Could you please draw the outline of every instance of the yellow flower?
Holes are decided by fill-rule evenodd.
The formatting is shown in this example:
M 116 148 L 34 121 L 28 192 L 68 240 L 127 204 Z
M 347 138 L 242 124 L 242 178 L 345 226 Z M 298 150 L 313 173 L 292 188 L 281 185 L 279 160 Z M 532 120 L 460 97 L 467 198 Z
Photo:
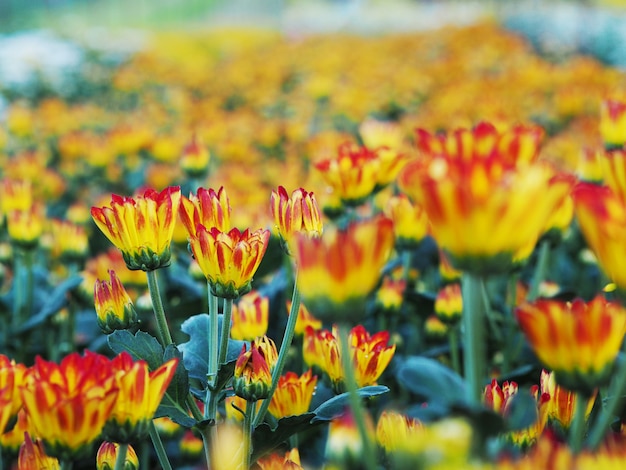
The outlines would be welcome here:
M 320 239 L 313 239 L 303 236 L 297 236 L 293 251 L 298 271 L 298 287 L 307 306 L 319 320 L 353 319 L 358 321 L 364 314 L 364 302 L 366 297 L 374 288 L 378 282 L 381 271 L 391 252 L 393 245 L 393 228 L 391 220 L 383 217 L 377 218 L 351 224 L 345 230 L 334 229 L 326 231 Z
M 158 407 L 175 373 L 178 363 L 178 359 L 174 358 L 168 361 L 152 372 L 149 372 L 147 363 L 143 361 L 134 361 L 130 354 L 123 352 L 114 358 L 111 362 L 111 368 L 115 378 L 115 383 L 119 390 L 118 398 L 108 418 L 104 431 L 106 438 L 112 441 L 122 443 L 129 443 L 147 437 L 149 426 Z
M 428 235 L 429 229 L 429 223 L 426 213 L 421 206 L 414 204 L 404 195 L 398 195 L 389 199 L 385 208 L 385 214 L 393 220 L 394 232 L 398 249 L 402 249 L 415 247 Z
M 321 217 L 315 196 L 312 192 L 308 192 L 301 188 L 294 190 L 290 198 L 284 186 L 279 186 L 277 191 L 272 191 L 271 196 L 271 210 L 274 221 L 282 241 L 286 246 L 288 252 L 289 246 L 296 232 L 305 234 L 311 237 L 318 237 L 322 235 L 323 228 Z
M 540 390 L 542 395 L 546 394 L 549 398 L 546 404 L 547 419 L 551 421 L 557 421 L 566 431 L 571 425 L 574 415 L 576 400 L 580 399 L 577 394 L 566 389 L 557 384 L 554 373 L 542 369 L 540 380 Z M 588 419 L 595 401 L 595 393 L 588 401 L 585 416 Z
M 574 183 L 573 177 L 558 174 L 547 164 L 531 163 L 537 152 L 538 139 L 535 130 L 521 130 L 516 133 L 499 133 L 484 123 L 472 131 L 460 130 L 448 137 L 439 139 L 425 132 L 418 146 L 429 154 L 407 165 L 399 180 L 401 189 L 423 207 L 430 221 L 434 238 L 449 257 L 456 268 L 484 274 L 506 272 L 529 256 L 537 241 L 547 227 L 548 220 L 567 196 Z
M 381 286 L 376 293 L 376 302 L 384 309 L 388 311 L 399 311 L 402 305 L 404 297 L 404 292 L 406 288 L 406 281 L 403 279 L 398 279 L 396 280 L 389 277 L 385 277 Z
M 109 334 L 118 329 L 127 329 L 135 325 L 138 321 L 136 312 L 129 296 L 121 282 L 113 270 L 109 270 L 110 282 L 97 280 L 94 286 L 94 303 L 97 316 L 97 321 L 99 326 L 105 334 Z
M 293 448 L 285 454 L 275 452 L 267 456 L 260 458 L 256 463 L 261 470 L 302 470 L 303 468 L 300 464 L 300 456 L 297 448 Z
M 195 235 L 190 235 L 190 244 L 192 252 L 207 280 L 214 295 L 226 298 L 236 298 L 250 291 L 253 276 L 258 268 L 268 245 L 270 234 L 269 230 L 258 230 L 254 232 L 246 230 L 242 233 L 236 228 L 224 233 L 215 227 L 208 229 L 198 223 Z
M 111 442 L 104 441 L 99 448 L 96 457 L 96 466 L 97 470 L 114 470 L 118 452 L 119 450 L 120 444 Z M 123 470 L 138 470 L 139 466 L 139 462 L 138 457 L 133 447 L 129 445 L 127 449 L 126 457 L 123 466 Z
M 43 231 L 43 225 L 45 217 L 43 206 L 35 203 L 29 210 L 16 210 L 12 211 L 7 214 L 7 225 L 8 233 L 12 243 L 25 249 L 31 249 L 37 246 Z
M 180 217 L 189 235 L 192 237 L 197 236 L 196 229 L 199 224 L 210 230 L 214 227 L 223 232 L 226 232 L 231 229 L 230 222 L 230 214 L 231 210 L 228 197 L 224 188 L 221 186 L 217 192 L 211 189 L 198 188 L 196 195 L 191 194 L 188 198 L 183 196 L 180 207 Z
M 109 240 L 120 250 L 129 269 L 136 270 L 150 271 L 170 265 L 170 246 L 181 197 L 180 187 L 169 187 L 159 193 L 152 189 L 146 190 L 144 194 L 135 198 L 112 195 L 110 207 L 92 207 L 91 214 L 96 224 Z
M 626 142 L 626 102 L 614 99 L 607 99 L 602 102 L 600 116 L 600 133 L 606 147 L 616 147 L 623 146 Z
M 294 333 L 297 335 L 304 335 L 306 330 L 309 326 L 316 330 L 322 328 L 322 322 L 314 317 L 309 311 L 304 304 L 301 302 L 297 313 L 298 317 L 296 323 Z M 287 300 L 286 305 L 288 315 L 291 311 L 291 300 Z
M 437 295 L 434 306 L 436 316 L 443 322 L 449 324 L 456 324 L 461 318 L 463 307 L 463 301 L 461 293 L 461 287 L 459 283 L 445 285 Z
M 51 457 L 47 455 L 42 441 L 38 439 L 33 442 L 28 432 L 25 432 L 23 439 L 23 443 L 20 447 L 18 459 L 18 470 L 32 470 L 36 469 L 41 470 L 60 470 L 61 468 L 59 461 L 55 458 Z
M 310 369 L 300 376 L 292 372 L 288 372 L 280 377 L 278 381 L 277 387 L 272 397 L 269 407 L 269 412 L 277 419 L 283 418 L 288 416 L 305 414 L 308 410 L 317 384 L 317 376 L 312 375 L 312 371 Z
M 269 298 L 262 296 L 256 291 L 252 291 L 240 298 L 239 302 L 232 307 L 232 323 L 230 335 L 232 339 L 239 340 L 252 340 L 259 336 L 263 336 L 267 332 L 269 315 Z
M 187 174 L 192 177 L 199 177 L 203 176 L 207 173 L 211 155 L 207 148 L 203 144 L 201 138 L 194 134 L 190 142 L 185 147 L 180 161 L 180 165 Z
M 82 261 L 87 254 L 89 247 L 87 233 L 85 227 L 66 221 L 55 219 L 51 220 L 51 228 L 53 240 L 52 243 L 52 255 L 63 261 Z
M 385 410 L 380 416 L 377 423 L 376 432 L 377 442 L 383 447 L 387 453 L 404 453 L 413 454 L 416 450 L 415 441 L 420 439 L 424 434 L 422 425 L 419 421 L 412 419 L 397 412 Z
M 533 303 L 524 303 L 516 309 L 517 319 L 531 346 L 543 364 L 555 373 L 556 382 L 570 390 L 580 392 L 590 397 L 596 388 L 607 383 L 611 376 L 614 363 L 626 332 L 626 310 L 618 304 L 607 300 L 600 295 L 587 303 L 580 299 L 568 303 L 552 300 L 539 300 Z

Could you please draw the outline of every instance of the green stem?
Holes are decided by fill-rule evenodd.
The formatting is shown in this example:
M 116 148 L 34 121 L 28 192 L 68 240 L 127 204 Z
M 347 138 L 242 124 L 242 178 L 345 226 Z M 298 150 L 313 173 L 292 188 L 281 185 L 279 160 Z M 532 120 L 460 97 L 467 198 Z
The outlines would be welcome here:
M 526 299 L 531 302 L 537 299 L 539 295 L 540 286 L 545 278 L 549 260 L 550 250 L 549 241 L 543 240 L 540 244 L 537 263 L 529 291 Z
M 129 445 L 127 444 L 121 443 L 118 448 L 117 453 L 114 470 L 124 470 L 124 467 L 128 450 Z
M 158 283 L 157 270 L 146 271 L 148 281 L 148 285 L 158 330 L 158 338 L 160 342 L 164 347 L 173 343 L 169 329 L 162 300 Z
M 173 470 L 167 456 L 166 452 L 160 437 L 156 428 L 153 421 L 149 424 L 149 434 L 151 439 L 158 458 L 160 464 L 163 470 Z
M 339 323 L 339 341 L 341 349 L 341 356 L 344 373 L 344 383 L 348 393 L 350 406 L 363 446 L 363 453 L 362 458 L 364 466 L 367 470 L 377 470 L 377 461 L 367 427 L 365 413 L 361 404 L 354 372 L 354 365 L 350 346 L 349 337 L 350 327 L 344 323 Z
M 207 468 L 212 468 L 211 461 L 211 453 L 213 449 L 213 444 L 216 443 L 217 435 L 216 429 L 217 429 L 215 424 L 210 424 L 201 430 L 201 434 L 202 438 Z
M 243 439 L 244 452 L 243 459 L 244 467 L 243 465 L 243 470 L 248 470 L 250 467 L 251 461 L 252 443 L 251 441 L 252 437 L 252 432 L 254 427 L 254 423 L 256 406 L 256 402 L 248 401 L 246 405 L 246 410 L 244 415 L 243 430 L 244 434 Z
M 470 273 L 464 273 L 462 279 L 462 292 L 464 311 L 462 316 L 464 329 L 463 333 L 464 355 L 464 372 L 467 383 L 471 405 L 481 406 L 482 384 L 485 377 L 485 367 L 486 357 L 485 344 L 484 305 L 482 297 L 482 278 Z
M 295 281 L 292 296 L 292 301 L 290 310 L 277 361 L 272 372 L 272 384 L 267 398 L 262 403 L 253 423 L 254 427 L 258 426 L 264 418 L 269 407 L 273 395 L 277 387 L 279 379 L 283 371 L 294 334 L 300 308 L 300 294 L 297 285 Z M 295 276 L 297 279 L 297 272 Z
M 223 305 L 223 310 L 222 323 L 220 343 L 219 351 L 218 364 L 218 368 L 226 362 L 227 352 L 230 333 L 233 299 L 224 298 Z
M 215 387 L 217 381 L 218 365 L 218 330 L 219 326 L 218 317 L 218 300 L 209 287 L 208 294 L 209 318 L 209 334 L 208 343 L 209 347 L 208 356 L 208 367 L 207 374 L 208 386 L 205 404 L 206 406 L 210 401 L 210 397 L 213 387 Z M 208 405 L 205 409 L 205 417 L 208 419 L 215 419 L 216 415 L 211 415 Z
M 451 357 L 453 369 L 457 374 L 461 375 L 462 371 L 461 370 L 459 352 L 459 332 L 458 325 L 452 325 L 449 330 L 448 335 Z
M 15 247 L 16 252 L 14 260 L 15 264 L 14 293 L 14 298 L 12 324 L 13 330 L 17 329 L 29 318 L 32 313 L 33 283 L 33 255 L 32 250 Z
M 621 402 L 622 396 L 626 388 L 626 360 L 622 360 L 619 364 L 616 375 L 612 381 L 609 389 L 608 400 L 599 417 L 595 424 L 592 428 L 589 435 L 589 446 L 593 451 L 601 442 L 614 417 L 618 407 Z
M 581 451 L 583 442 L 585 426 L 585 415 L 589 397 L 577 392 L 576 397 L 576 401 L 574 413 L 574 416 L 570 430 L 569 440 L 570 446 L 574 454 L 578 454 Z

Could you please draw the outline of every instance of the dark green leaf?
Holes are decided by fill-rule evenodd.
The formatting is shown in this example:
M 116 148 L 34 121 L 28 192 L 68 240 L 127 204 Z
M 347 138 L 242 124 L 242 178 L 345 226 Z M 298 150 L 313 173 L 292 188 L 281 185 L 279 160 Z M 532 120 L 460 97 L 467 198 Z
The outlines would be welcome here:
M 189 317 L 181 326 L 181 330 L 190 336 L 190 340 L 179 345 L 179 350 L 182 352 L 184 364 L 191 378 L 199 380 L 203 386 L 207 386 L 208 357 L 209 345 L 209 315 L 204 313 Z M 236 361 L 245 342 L 230 339 L 228 344 L 228 348 L 226 358 L 226 365 L 221 367 L 225 371 L 220 373 L 220 380 L 225 384 L 232 375 L 230 371 L 234 370 L 234 363 L 231 367 L 230 364 Z M 222 315 L 218 315 L 218 344 L 221 330 Z
M 145 332 L 141 331 L 137 331 L 134 335 L 127 330 L 117 330 L 108 336 L 108 343 L 110 348 L 117 354 L 126 351 L 136 360 L 143 359 L 148 363 L 150 370 L 154 370 L 164 363 L 163 358 L 164 352 L 163 348 L 156 338 Z
M 537 408 L 537 400 L 526 390 L 519 390 L 511 399 L 511 400 L 507 407 L 507 412 L 505 416 L 506 429 L 510 431 L 516 431 L 525 429 L 535 423 L 538 417 Z
M 68 301 L 68 292 L 79 286 L 83 279 L 82 276 L 76 275 L 67 279 L 57 286 L 47 299 L 40 311 L 31 317 L 17 329 L 17 333 L 22 333 L 32 329 L 40 325 L 48 318 L 66 306 Z
M 329 421 L 343 414 L 347 406 L 349 406 L 349 393 L 347 392 L 336 396 L 318 406 L 314 411 L 315 416 L 311 422 Z M 368 398 L 383 394 L 389 391 L 388 387 L 381 385 L 362 387 L 356 392 L 363 398 Z
M 265 454 L 270 452 L 284 442 L 289 439 L 290 436 L 310 428 L 314 424 L 312 420 L 315 416 L 314 412 L 305 414 L 287 417 L 279 420 L 274 430 L 266 423 L 261 424 L 255 428 L 252 437 L 253 451 L 251 460 L 254 461 Z M 323 422 L 319 421 L 320 425 Z
M 460 376 L 438 362 L 434 360 L 418 356 L 414 356 L 407 359 L 399 368 L 397 376 L 399 383 L 401 384 L 421 399 L 430 403 L 437 403 L 446 406 L 467 404 L 466 391 L 465 383 Z

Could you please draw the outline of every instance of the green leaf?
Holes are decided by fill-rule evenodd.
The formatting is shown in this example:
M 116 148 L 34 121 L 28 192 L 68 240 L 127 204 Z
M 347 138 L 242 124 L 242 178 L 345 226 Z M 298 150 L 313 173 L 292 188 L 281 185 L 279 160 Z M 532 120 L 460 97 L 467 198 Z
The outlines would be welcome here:
M 505 425 L 507 430 L 512 431 L 516 431 L 525 429 L 534 424 L 538 418 L 537 405 L 537 400 L 532 396 L 528 390 L 519 390 L 511 399 L 511 400 L 507 406 L 507 412 L 505 416 Z
M 118 330 L 108 336 L 108 342 L 111 349 L 117 354 L 126 351 L 136 360 L 145 360 L 150 370 L 155 370 L 165 362 L 175 357 L 179 357 L 179 363 L 173 378 L 156 412 L 155 417 L 167 416 L 177 423 L 188 428 L 194 426 L 197 422 L 187 413 L 186 400 L 188 392 L 188 373 L 184 366 L 181 352 L 173 345 L 168 345 L 165 351 L 159 342 L 152 336 L 142 331 L 133 334 L 126 330 Z
M 434 360 L 419 356 L 409 357 L 399 368 L 397 378 L 400 384 L 425 401 L 439 404 L 444 406 L 463 405 L 467 405 L 466 385 L 462 378 L 451 370 Z
M 343 414 L 347 406 L 349 406 L 349 393 L 345 392 L 332 398 L 323 403 L 314 410 L 315 415 L 311 421 L 312 423 L 329 421 Z M 373 386 L 369 386 L 358 389 L 357 392 L 362 398 L 368 398 L 380 395 L 388 392 L 389 388 L 382 385 L 377 385 Z
M 182 355 L 175 345 L 171 344 L 166 347 L 163 357 L 163 361 L 166 362 L 173 358 L 179 358 L 179 363 L 173 378 L 155 414 L 155 417 L 168 416 L 173 420 L 179 424 L 186 427 L 190 427 L 195 424 L 195 420 L 188 415 L 186 405 L 186 400 L 189 390 L 189 383 L 187 370 L 184 368 Z
M 17 329 L 16 333 L 22 333 L 30 330 L 40 325 L 48 318 L 66 306 L 68 302 L 68 292 L 74 289 L 80 285 L 83 279 L 82 276 L 76 275 L 67 279 L 57 286 L 54 290 L 48 297 L 41 310 L 34 315 L 25 322 Z
M 287 417 L 278 420 L 276 427 L 273 430 L 268 423 L 262 423 L 256 427 L 252 435 L 252 439 L 253 451 L 251 460 L 254 461 L 265 454 L 270 452 L 295 434 L 306 430 L 316 424 L 311 421 L 315 417 L 315 413 L 306 413 L 306 414 Z M 324 420 L 317 423 L 322 424 Z
M 145 360 L 148 364 L 150 370 L 155 370 L 164 362 L 163 359 L 164 352 L 163 348 L 156 338 L 143 331 L 137 331 L 134 335 L 127 330 L 117 330 L 109 335 L 107 340 L 110 348 L 117 354 L 126 351 L 136 360 Z
M 205 388 L 207 384 L 208 358 L 209 344 L 209 315 L 204 313 L 189 317 L 181 326 L 181 330 L 190 336 L 190 341 L 179 344 L 179 349 L 182 353 L 185 366 L 188 371 L 191 378 L 199 380 Z M 237 359 L 245 342 L 229 339 L 225 365 L 221 367 L 219 378 L 220 383 L 225 384 L 232 376 L 232 371 L 234 371 L 234 363 Z M 222 314 L 218 315 L 218 345 L 221 332 Z

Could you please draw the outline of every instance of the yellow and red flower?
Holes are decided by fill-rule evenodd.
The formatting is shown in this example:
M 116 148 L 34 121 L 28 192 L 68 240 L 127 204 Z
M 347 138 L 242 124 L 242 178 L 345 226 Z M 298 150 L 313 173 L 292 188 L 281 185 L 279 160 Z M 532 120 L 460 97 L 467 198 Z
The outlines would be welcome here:
M 28 180 L 16 180 L 5 178 L 0 185 L 0 214 L 4 215 L 17 210 L 22 211 L 26 211 L 30 209 L 34 202 L 33 190 L 31 182 Z
M 109 270 L 110 282 L 103 280 L 97 280 L 94 286 L 94 303 L 97 316 L 98 325 L 105 334 L 109 334 L 118 329 L 128 329 L 137 323 L 138 319 L 130 297 L 114 271 Z
M 32 249 L 38 245 L 41 236 L 43 232 L 43 228 L 45 219 L 44 209 L 42 205 L 38 204 L 33 204 L 28 210 L 13 210 L 7 214 L 7 228 L 10 240 L 16 245 L 25 249 Z
M 304 335 L 306 330 L 309 326 L 316 330 L 322 328 L 322 322 L 313 316 L 302 302 L 299 305 L 299 309 L 297 313 L 298 316 L 295 327 L 294 332 L 297 335 Z M 291 307 L 292 303 L 290 299 L 285 303 L 288 315 L 291 311 Z
M 143 195 L 134 198 L 112 195 L 110 206 L 100 207 L 92 207 L 91 214 L 96 224 L 108 239 L 120 250 L 129 269 L 136 270 L 150 271 L 169 265 L 171 256 L 170 247 L 180 203 L 181 195 L 179 187 L 169 187 L 160 192 L 150 189 L 146 190 Z
M 46 453 L 43 443 L 39 438 L 33 441 L 29 434 L 25 432 L 23 439 L 23 443 L 20 448 L 18 458 L 18 470 L 32 470 L 36 469 L 41 470 L 60 470 L 61 468 L 59 461 L 53 457 L 49 457 Z
M 275 452 L 267 456 L 261 458 L 255 463 L 261 470 L 302 470 L 303 468 L 300 464 L 300 456 L 297 448 L 293 448 L 284 454 Z
M 104 441 L 99 448 L 96 457 L 96 470 L 114 470 L 120 445 L 119 443 Z M 123 466 L 123 470 L 139 470 L 139 462 L 138 457 L 133 447 L 129 445 L 127 451 Z
M 51 221 L 52 243 L 52 255 L 63 261 L 80 261 L 84 259 L 88 252 L 89 247 L 87 233 L 85 227 L 75 224 L 71 222 L 55 219 Z
M 554 371 L 557 383 L 570 390 L 580 392 L 590 398 L 596 388 L 607 383 L 611 375 L 614 363 L 626 332 L 626 310 L 619 304 L 607 301 L 603 296 L 599 295 L 589 302 L 577 299 L 572 302 L 564 302 L 553 300 L 539 300 L 533 303 L 525 303 L 516 308 L 516 315 L 521 328 L 538 357 L 545 366 Z
M 196 234 L 189 237 L 190 244 L 193 254 L 210 285 L 213 294 L 219 297 L 230 298 L 236 298 L 250 291 L 252 278 L 259 266 L 267 248 L 271 232 L 267 230 L 248 231 L 241 232 L 236 228 L 224 233 L 215 227 L 208 229 L 199 223 L 196 228 Z
M 456 268 L 484 274 L 507 271 L 529 256 L 538 239 L 544 232 L 549 219 L 568 194 L 574 183 L 573 177 L 557 173 L 548 164 L 532 163 L 538 151 L 539 133 L 534 129 L 521 128 L 516 132 L 498 133 L 493 126 L 482 124 L 472 131 L 460 130 L 449 136 L 432 136 L 424 131 L 418 131 L 418 147 L 426 153 L 425 157 L 408 164 L 399 178 L 400 188 L 425 209 L 430 221 L 434 238 L 449 257 Z
M 350 331 L 349 337 L 351 354 L 354 367 L 355 379 L 358 387 L 362 387 L 376 384 L 378 379 L 392 360 L 396 347 L 395 345 L 388 346 L 390 332 L 384 331 L 370 335 L 362 325 L 358 325 Z M 324 330 L 316 331 L 309 327 L 305 331 L 303 346 L 303 355 L 305 363 L 310 366 L 317 366 L 329 376 L 334 388 L 338 391 L 343 391 L 343 383 L 345 375 L 342 366 L 340 345 L 337 334 Z
M 406 249 L 417 246 L 428 234 L 429 230 L 429 224 L 427 215 L 423 208 L 416 204 L 411 203 L 407 196 L 400 194 L 389 199 L 385 208 L 385 214 L 392 219 L 393 223 L 396 244 L 399 249 Z
M 626 204 L 626 150 L 617 150 L 598 152 L 597 156 L 597 160 L 602 170 L 602 175 L 604 183 L 619 197 L 623 204 Z
M 232 323 L 230 335 L 232 339 L 249 341 L 264 335 L 267 331 L 269 316 L 269 298 L 261 295 L 256 291 L 252 291 L 241 297 L 239 301 L 232 309 Z
M 574 412 L 577 400 L 581 399 L 577 394 L 566 389 L 557 384 L 554 373 L 549 372 L 544 369 L 541 373 L 540 382 L 540 391 L 542 395 L 546 394 L 550 397 L 546 404 L 547 418 L 549 422 L 557 421 L 563 429 L 567 430 L 570 426 L 574 417 Z M 589 417 L 595 401 L 595 394 L 588 401 L 585 418 Z
M 579 183 L 573 193 L 576 216 L 582 232 L 589 246 L 594 252 L 607 276 L 621 289 L 626 289 L 626 270 L 620 260 L 626 256 L 626 205 L 619 195 L 609 188 L 589 183 Z
M 272 397 L 268 410 L 277 419 L 283 418 L 288 416 L 305 414 L 308 410 L 317 384 L 317 376 L 312 375 L 312 371 L 310 369 L 300 376 L 292 372 L 288 372 L 280 377 L 278 381 L 277 387 Z
M 376 303 L 385 310 L 390 311 L 399 311 L 402 305 L 406 288 L 406 280 L 402 279 L 393 279 L 390 277 L 385 277 L 382 284 L 376 293 Z
M 616 99 L 607 99 L 602 102 L 600 113 L 600 133 L 606 147 L 622 147 L 626 142 L 626 102 Z
M 250 351 L 245 344 L 235 365 L 233 383 L 234 393 L 249 402 L 255 402 L 258 400 L 267 398 L 272 382 L 270 367 L 264 355 L 264 350 L 253 341 L 250 346 Z
M 322 320 L 353 319 L 357 320 L 363 316 L 365 298 L 374 288 L 378 282 L 381 271 L 391 252 L 393 245 L 393 226 L 391 220 L 383 217 L 378 217 L 349 225 L 345 230 L 334 229 L 326 231 L 320 239 L 313 239 L 303 236 L 298 236 L 293 250 L 298 272 L 298 287 L 307 306 L 315 316 Z
M 179 214 L 182 221 L 190 237 L 198 235 L 196 231 L 199 224 L 210 230 L 215 227 L 222 232 L 226 232 L 231 229 L 230 220 L 230 214 L 231 210 L 228 197 L 223 186 L 217 192 L 212 189 L 198 188 L 196 195 L 191 194 L 188 198 L 183 196 L 181 202 Z
M 303 233 L 310 237 L 317 237 L 321 236 L 323 230 L 323 226 L 319 209 L 315 196 L 312 192 L 308 192 L 302 188 L 294 190 L 290 198 L 284 186 L 279 186 L 277 191 L 272 191 L 271 196 L 271 210 L 274 221 L 280 236 L 288 251 L 295 233 Z
M 34 366 L 28 370 L 20 390 L 24 406 L 32 432 L 44 441 L 49 454 L 62 460 L 71 460 L 89 451 L 91 445 L 100 435 L 107 420 L 110 416 L 118 396 L 118 392 L 108 358 L 86 351 L 84 356 L 74 353 L 67 356 L 58 365 L 37 357 Z
M 120 443 L 127 443 L 146 437 L 154 415 L 175 373 L 178 363 L 178 359 L 174 358 L 166 362 L 151 373 L 145 360 L 134 361 L 130 354 L 123 352 L 113 359 L 110 366 L 119 392 L 117 400 L 109 415 L 104 431 L 109 440 Z
M 180 167 L 191 177 L 199 177 L 203 176 L 207 173 L 211 155 L 207 148 L 203 144 L 202 140 L 195 134 L 192 137 L 190 142 L 184 147 L 182 156 L 180 160 Z
M 461 287 L 459 283 L 445 285 L 438 293 L 436 298 L 434 307 L 436 316 L 443 322 L 452 325 L 456 324 L 461 318 L 463 310 L 463 301 L 461 291 Z
M 404 453 L 411 454 L 418 450 L 414 443 L 424 436 L 423 425 L 417 420 L 413 419 L 394 411 L 385 410 L 381 414 L 377 422 L 376 433 L 377 441 L 384 450 L 388 453 Z

